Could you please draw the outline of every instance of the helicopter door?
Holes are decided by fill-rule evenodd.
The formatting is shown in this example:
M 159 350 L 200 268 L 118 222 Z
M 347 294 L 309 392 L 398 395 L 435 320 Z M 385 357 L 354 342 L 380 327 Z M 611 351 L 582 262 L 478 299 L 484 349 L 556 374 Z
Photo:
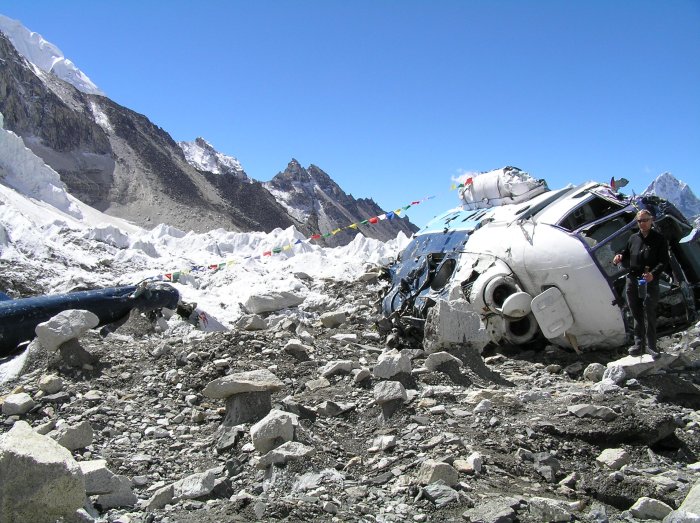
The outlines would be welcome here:
M 543 334 L 549 339 L 553 339 L 564 335 L 567 330 L 574 324 L 573 316 L 560 290 L 555 287 L 551 287 L 533 298 L 531 303 L 532 311 L 538 323 Z

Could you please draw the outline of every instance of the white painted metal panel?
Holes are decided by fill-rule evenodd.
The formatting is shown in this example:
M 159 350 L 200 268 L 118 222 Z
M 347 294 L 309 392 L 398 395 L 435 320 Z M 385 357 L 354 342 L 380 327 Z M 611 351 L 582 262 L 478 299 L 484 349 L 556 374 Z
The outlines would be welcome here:
M 556 338 L 565 334 L 566 330 L 570 328 L 573 324 L 573 316 L 561 292 L 556 287 L 552 287 L 533 298 L 531 305 L 533 313 L 544 335 L 549 339 Z
M 517 292 L 505 299 L 502 308 L 503 315 L 512 318 L 521 318 L 527 316 L 531 311 L 531 303 L 532 299 L 531 295 L 525 292 Z

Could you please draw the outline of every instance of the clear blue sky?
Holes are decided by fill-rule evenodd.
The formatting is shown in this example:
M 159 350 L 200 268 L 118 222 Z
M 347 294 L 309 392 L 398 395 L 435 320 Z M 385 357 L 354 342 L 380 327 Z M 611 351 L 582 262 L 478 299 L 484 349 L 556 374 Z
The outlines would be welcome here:
M 19 21 L 58 47 L 113 100 L 143 114 L 178 140 L 206 139 L 222 152 L 238 158 L 249 176 L 265 182 L 284 169 L 291 158 L 320 167 L 356 198 L 371 197 L 387 211 L 432 194 L 438 197 L 408 211 L 412 221 L 421 227 L 430 217 L 458 204 L 451 179 L 465 171 L 485 171 L 511 164 L 547 181 L 551 189 L 589 180 L 608 181 L 613 176 L 631 180 L 626 192 L 641 192 L 658 174 L 668 171 L 700 192 L 700 0 L 392 0 L 212 1 L 0 0 L 0 13 Z

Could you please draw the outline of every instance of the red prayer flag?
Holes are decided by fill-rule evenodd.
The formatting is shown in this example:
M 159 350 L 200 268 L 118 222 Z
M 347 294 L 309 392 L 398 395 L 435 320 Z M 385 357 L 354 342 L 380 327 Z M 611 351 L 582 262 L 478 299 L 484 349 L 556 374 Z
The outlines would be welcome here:
M 370 222 L 368 223 L 375 224 L 379 222 L 378 217 L 373 217 L 368 220 Z

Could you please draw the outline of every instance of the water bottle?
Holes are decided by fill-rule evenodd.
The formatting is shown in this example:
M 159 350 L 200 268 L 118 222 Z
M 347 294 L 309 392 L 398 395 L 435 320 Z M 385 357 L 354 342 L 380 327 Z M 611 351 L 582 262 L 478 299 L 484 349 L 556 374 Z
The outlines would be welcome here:
M 640 278 L 638 281 L 638 295 L 640 299 L 644 299 L 646 297 L 647 293 L 647 282 L 645 278 Z
M 638 295 L 640 299 L 644 299 L 646 297 L 647 293 L 647 280 L 643 277 L 642 277 L 638 279 Z M 649 267 L 645 267 L 645 269 L 644 273 L 650 272 L 649 271 Z

